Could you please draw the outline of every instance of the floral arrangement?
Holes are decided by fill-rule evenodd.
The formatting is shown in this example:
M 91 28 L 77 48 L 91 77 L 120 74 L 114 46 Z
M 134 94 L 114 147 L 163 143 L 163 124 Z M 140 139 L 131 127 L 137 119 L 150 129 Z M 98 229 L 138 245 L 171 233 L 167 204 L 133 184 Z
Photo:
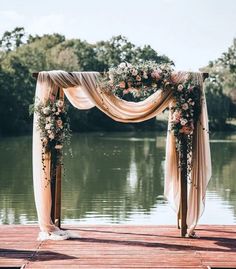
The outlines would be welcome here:
M 200 114 L 201 102 L 201 93 L 199 85 L 193 83 L 193 82 L 190 76 L 185 82 L 176 85 L 174 90 L 175 104 L 171 107 L 172 113 L 171 125 L 171 129 L 176 137 L 181 134 L 191 135 L 194 129 L 194 125 L 198 119 Z
M 183 82 L 175 85 L 174 92 L 175 101 L 174 105 L 170 108 L 172 113 L 171 122 L 171 130 L 174 134 L 176 138 L 176 147 L 178 152 L 180 156 L 179 160 L 180 162 L 180 166 L 186 165 L 187 170 L 187 174 L 189 182 L 191 182 L 190 174 L 192 167 L 192 156 L 193 136 L 193 132 L 196 124 L 199 118 L 201 110 L 201 99 L 202 101 L 200 85 L 193 82 L 191 75 Z M 187 163 L 182 163 L 184 160 L 183 155 L 187 153 Z
M 145 99 L 149 96 L 155 92 L 160 89 L 164 89 L 170 85 L 170 75 L 173 70 L 170 64 L 158 64 L 152 61 L 149 61 L 133 65 L 127 62 L 123 62 L 116 67 L 110 68 L 107 74 L 106 72 L 100 82 L 100 84 L 103 90 L 113 93 L 120 98 L 125 100 L 137 102 Z
M 35 105 L 30 105 L 30 112 L 31 114 L 35 112 L 37 115 L 37 127 L 40 132 L 40 137 L 42 144 L 42 168 L 45 174 L 45 188 L 53 181 L 55 181 L 56 177 L 56 168 L 58 164 L 62 164 L 62 149 L 64 144 L 70 145 L 71 133 L 69 121 L 69 118 L 67 114 L 67 108 L 64 104 L 64 101 L 61 99 L 58 100 L 50 99 L 45 102 L 39 102 Z M 51 153 L 51 169 L 50 178 L 47 178 L 45 161 L 46 153 Z M 68 150 L 71 152 L 71 149 Z
M 181 163 L 184 159 L 182 155 L 187 154 L 188 158 L 187 165 L 188 176 L 190 177 L 191 167 L 191 162 L 193 138 L 193 132 L 200 114 L 201 106 L 201 92 L 200 85 L 195 83 L 191 74 L 181 83 L 175 84 L 171 78 L 173 70 L 170 64 L 163 64 L 159 65 L 154 62 L 149 61 L 135 65 L 125 62 L 124 62 L 115 67 L 109 69 L 108 73 L 104 75 L 100 82 L 101 87 L 103 90 L 115 95 L 124 100 L 137 102 L 145 99 L 158 90 L 162 90 L 169 89 L 173 90 L 174 100 L 173 105 L 171 108 L 171 128 L 176 138 L 176 147 L 179 154 L 180 166 L 185 165 L 186 164 Z
M 37 127 L 38 127 L 40 131 L 40 135 L 43 147 L 43 151 L 46 153 L 53 150 L 61 150 L 64 143 L 70 144 L 71 132 L 69 123 L 69 119 L 67 115 L 67 111 L 64 106 L 64 102 L 60 99 L 54 102 L 50 99 L 45 103 L 39 102 L 34 109 L 34 110 L 38 115 Z

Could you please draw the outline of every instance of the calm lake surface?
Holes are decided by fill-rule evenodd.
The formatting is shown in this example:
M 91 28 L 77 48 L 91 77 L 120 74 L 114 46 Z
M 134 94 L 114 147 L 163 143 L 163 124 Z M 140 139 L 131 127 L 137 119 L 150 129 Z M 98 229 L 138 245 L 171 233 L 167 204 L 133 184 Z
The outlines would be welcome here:
M 64 161 L 66 169 L 62 189 L 62 213 L 63 223 L 70 224 L 82 224 L 86 223 L 93 224 L 176 224 L 176 216 L 163 197 L 164 179 L 165 141 L 166 134 L 160 133 L 145 133 L 98 133 L 74 134 L 72 140 L 73 158 L 66 156 Z M 1 138 L 0 143 L 0 224 L 28 224 L 37 222 L 33 193 L 31 160 L 32 156 L 31 150 L 32 137 L 13 137 L 11 138 Z M 208 188 L 205 212 L 201 218 L 199 223 L 218 224 L 236 224 L 236 134 L 211 134 L 211 147 L 213 170 L 213 175 Z

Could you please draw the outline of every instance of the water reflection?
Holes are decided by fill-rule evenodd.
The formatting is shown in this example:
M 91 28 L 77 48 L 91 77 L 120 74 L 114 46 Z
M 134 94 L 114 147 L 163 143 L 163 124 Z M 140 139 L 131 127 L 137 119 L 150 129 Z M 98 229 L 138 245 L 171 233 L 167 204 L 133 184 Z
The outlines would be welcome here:
M 163 198 L 164 180 L 165 134 L 145 133 L 101 133 L 74 135 L 72 143 L 73 153 L 73 158 L 66 156 L 65 161 L 65 176 L 63 181 L 62 212 L 64 223 L 129 223 L 154 224 L 175 223 L 176 219 L 175 215 Z M 33 197 L 31 161 L 31 137 L 19 137 L 15 138 L 5 138 L 0 141 L 0 185 L 0 223 L 31 223 L 36 221 L 36 215 Z M 217 134 L 212 136 L 211 148 L 213 167 L 213 176 L 208 188 L 206 210 L 201 220 L 202 223 L 236 223 L 236 185 L 235 181 L 236 167 L 236 135 Z
M 128 136 L 117 134 L 111 134 L 101 135 L 95 134 L 89 136 L 85 135 L 81 135 L 74 138 L 73 148 L 74 150 L 74 162 L 67 158 L 66 163 L 67 170 L 66 175 L 67 180 L 62 188 L 65 190 L 63 197 L 65 210 L 64 214 L 66 218 L 83 218 L 87 215 L 96 213 L 99 216 L 106 216 L 116 223 L 129 218 L 131 212 L 137 211 L 141 211 L 147 214 L 156 203 L 158 196 L 163 193 L 163 173 L 162 164 L 164 160 L 164 147 L 156 148 L 155 143 L 155 136 L 136 139 L 132 138 L 132 135 Z M 72 194 L 69 199 L 65 198 Z M 73 208 L 68 210 L 71 206 Z

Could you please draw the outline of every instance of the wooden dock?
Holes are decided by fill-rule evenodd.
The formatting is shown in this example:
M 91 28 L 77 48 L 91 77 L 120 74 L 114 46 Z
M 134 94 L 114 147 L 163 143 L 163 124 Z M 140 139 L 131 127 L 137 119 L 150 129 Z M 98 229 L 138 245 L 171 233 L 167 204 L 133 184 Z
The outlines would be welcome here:
M 236 268 L 236 226 L 228 226 L 209 225 L 199 226 L 197 230 L 200 239 L 181 238 L 177 229 L 173 226 L 142 226 L 120 225 L 102 225 L 94 226 L 90 225 L 70 226 L 63 226 L 69 229 L 75 234 L 79 234 L 80 238 L 63 241 L 46 241 L 40 242 L 36 241 L 38 230 L 37 226 L 7 225 L 0 226 L 0 268 L 48 268 L 52 269 L 77 268 L 85 269 L 140 268 L 190 269 L 205 268 Z

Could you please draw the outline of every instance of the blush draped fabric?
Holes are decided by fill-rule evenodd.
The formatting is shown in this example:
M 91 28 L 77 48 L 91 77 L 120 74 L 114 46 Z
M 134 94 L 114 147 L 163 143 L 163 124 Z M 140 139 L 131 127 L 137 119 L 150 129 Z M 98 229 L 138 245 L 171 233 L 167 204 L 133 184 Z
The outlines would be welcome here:
M 89 109 L 95 106 L 116 121 L 125 122 L 141 122 L 149 119 L 155 117 L 174 102 L 173 93 L 171 90 L 161 90 L 156 92 L 143 101 L 136 103 L 122 100 L 113 95 L 103 91 L 99 87 L 98 79 L 100 74 L 96 72 L 76 72 L 68 73 L 64 71 L 39 72 L 36 89 L 35 104 L 39 101 L 45 102 L 51 96 L 61 87 L 64 91 L 65 95 L 73 106 L 79 109 Z M 211 176 L 211 162 L 208 133 L 204 130 L 208 128 L 208 118 L 205 97 L 203 92 L 202 110 L 200 118 L 194 131 L 193 154 L 192 182 L 188 187 L 188 200 L 187 223 L 190 232 L 193 231 L 204 209 L 206 188 Z M 50 155 L 47 153 L 45 162 L 46 168 L 44 172 L 43 170 L 41 157 L 42 145 L 40 138 L 40 132 L 37 127 L 37 114 L 34 114 L 33 143 L 33 173 L 35 200 L 39 223 L 41 231 L 49 232 L 55 230 L 56 228 L 51 221 L 50 215 L 51 211 L 51 196 L 50 183 L 45 189 L 45 178 L 49 179 L 50 171 Z M 178 165 L 178 155 L 176 151 L 176 142 L 173 133 L 169 131 L 170 127 L 170 119 L 167 133 L 166 148 L 165 175 L 165 195 L 168 200 L 175 211 L 178 211 L 180 203 L 180 175 Z M 183 82 L 188 73 L 184 72 L 177 72 L 174 77 L 174 82 L 177 83 Z M 194 79 L 202 85 L 202 77 L 200 73 L 193 73 Z

